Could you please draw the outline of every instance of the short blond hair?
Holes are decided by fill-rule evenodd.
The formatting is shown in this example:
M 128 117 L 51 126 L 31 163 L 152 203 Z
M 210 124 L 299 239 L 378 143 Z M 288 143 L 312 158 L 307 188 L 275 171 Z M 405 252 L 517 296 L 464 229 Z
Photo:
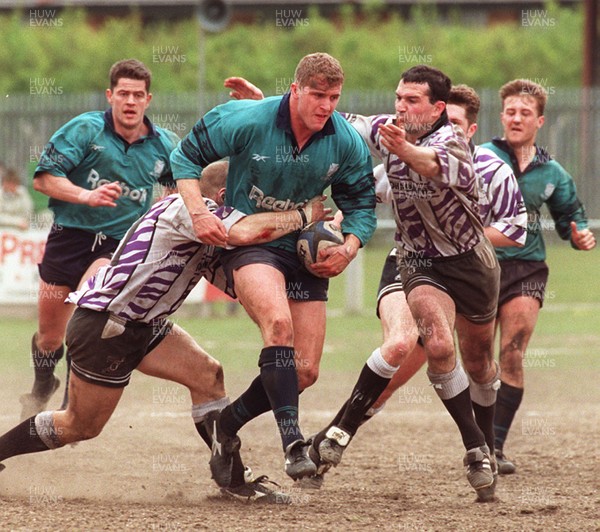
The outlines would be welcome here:
M 541 117 L 544 114 L 545 106 L 547 102 L 547 91 L 539 84 L 527 79 L 517 79 L 503 85 L 500 89 L 499 93 L 503 106 L 506 99 L 513 96 L 527 96 L 533 98 L 536 102 L 538 112 Z
M 224 160 L 220 160 L 212 163 L 205 167 L 202 171 L 200 179 L 200 186 L 203 196 L 211 199 L 216 197 L 220 189 L 225 188 L 229 165 L 228 161 Z
M 344 84 L 344 72 L 338 60 L 326 53 L 313 53 L 303 57 L 298 64 L 295 71 L 295 81 L 299 87 L 303 87 L 312 85 L 314 80 L 320 83 L 324 82 L 330 87 Z

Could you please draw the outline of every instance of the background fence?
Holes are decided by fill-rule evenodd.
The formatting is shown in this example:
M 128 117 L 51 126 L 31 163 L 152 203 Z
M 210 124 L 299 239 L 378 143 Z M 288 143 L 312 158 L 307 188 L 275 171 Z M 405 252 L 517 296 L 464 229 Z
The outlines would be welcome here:
M 600 90 L 562 89 L 546 87 L 549 93 L 549 103 L 546 110 L 546 122 L 538 137 L 538 145 L 542 146 L 572 174 L 578 187 L 578 194 L 586 206 L 590 218 L 600 219 L 600 190 L 596 183 L 600 172 L 600 107 Z M 0 160 L 21 172 L 25 181 L 29 181 L 45 144 L 56 129 L 73 117 L 85 111 L 106 109 L 107 105 L 104 94 L 63 94 L 47 79 L 44 90 L 33 94 L 13 95 L 0 99 Z M 189 131 L 200 115 L 201 111 L 228 100 L 228 93 L 208 93 L 201 102 L 197 94 L 156 94 L 148 111 L 148 115 L 152 121 L 182 136 Z M 380 92 L 360 92 L 347 90 L 343 94 L 339 109 L 365 114 L 393 112 L 394 95 L 392 91 Z M 482 102 L 478 123 L 479 129 L 475 139 L 477 143 L 485 142 L 495 135 L 502 135 L 499 118 L 500 104 L 496 89 L 479 90 Z

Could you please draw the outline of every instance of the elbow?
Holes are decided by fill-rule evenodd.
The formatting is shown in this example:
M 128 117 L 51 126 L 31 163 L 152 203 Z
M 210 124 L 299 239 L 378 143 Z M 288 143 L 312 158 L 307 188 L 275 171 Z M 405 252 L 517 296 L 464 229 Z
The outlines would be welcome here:
M 33 189 L 38 192 L 43 193 L 45 193 L 45 189 L 44 182 L 42 178 L 34 178 L 33 181 Z

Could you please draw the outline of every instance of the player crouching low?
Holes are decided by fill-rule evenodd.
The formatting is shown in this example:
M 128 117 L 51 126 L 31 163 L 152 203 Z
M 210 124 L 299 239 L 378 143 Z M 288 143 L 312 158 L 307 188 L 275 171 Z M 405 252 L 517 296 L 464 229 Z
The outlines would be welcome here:
M 120 243 L 110 264 L 102 268 L 78 291 L 69 294 L 67 301 L 78 306 L 67 328 L 67 344 L 72 357 L 72 375 L 69 386 L 69 402 L 66 410 L 42 412 L 27 419 L 0 437 L 0 462 L 17 455 L 50 450 L 97 436 L 111 417 L 134 370 L 182 384 L 189 389 L 192 401 L 192 415 L 197 431 L 212 451 L 211 462 L 225 452 L 228 463 L 226 474 L 214 479 L 222 490 L 231 496 L 277 503 L 290 503 L 290 497 L 267 487 L 264 476 L 254 480 L 245 478 L 245 469 L 239 453 L 239 439 L 225 449 L 215 440 L 211 425 L 212 413 L 228 406 L 221 364 L 202 349 L 188 333 L 167 319 L 182 303 L 195 285 L 203 278 L 226 290 L 217 249 L 198 240 L 195 235 L 191 218 L 180 196 L 175 193 L 159 201 L 131 228 Z M 308 222 L 323 219 L 329 211 L 323 205 L 323 196 L 310 201 L 303 210 L 246 215 L 232 208 L 221 207 L 228 163 L 218 161 L 203 171 L 201 185 L 209 209 L 222 220 L 228 233 L 227 242 L 232 246 L 260 243 L 302 228 Z

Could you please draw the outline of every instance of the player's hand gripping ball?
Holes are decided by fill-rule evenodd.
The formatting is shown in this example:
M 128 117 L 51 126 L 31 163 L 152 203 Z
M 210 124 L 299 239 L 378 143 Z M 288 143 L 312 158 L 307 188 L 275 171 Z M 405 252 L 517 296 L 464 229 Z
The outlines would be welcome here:
M 318 221 L 310 224 L 301 231 L 297 241 L 297 253 L 301 262 L 311 274 L 316 275 L 308 266 L 318 262 L 319 251 L 328 247 L 343 244 L 344 240 L 340 227 L 329 221 Z

